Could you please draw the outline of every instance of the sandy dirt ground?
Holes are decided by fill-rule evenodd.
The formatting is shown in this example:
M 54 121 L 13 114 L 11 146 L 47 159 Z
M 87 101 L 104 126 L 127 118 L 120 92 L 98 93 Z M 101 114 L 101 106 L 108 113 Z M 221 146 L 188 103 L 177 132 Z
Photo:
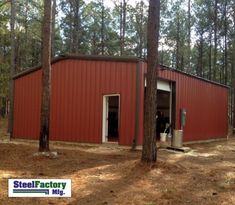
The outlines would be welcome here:
M 160 149 L 158 151 L 158 161 L 155 167 L 151 168 L 147 167 L 140 163 L 141 151 L 130 152 L 129 149 L 111 145 L 99 145 L 93 146 L 74 144 L 59 143 L 51 142 L 50 146 L 52 151 L 58 152 L 58 158 L 51 158 L 32 155 L 38 151 L 38 142 L 13 140 L 9 141 L 8 137 L 5 132 L 5 122 L 0 119 L 0 204 L 6 205 L 13 204 L 33 205 L 36 204 L 63 205 L 67 204 L 86 205 L 129 205 L 207 205 L 235 205 L 235 139 L 231 139 L 227 141 L 190 145 L 192 150 L 187 153 L 182 153 Z M 8 198 L 8 178 L 67 178 L 72 179 L 72 198 Z

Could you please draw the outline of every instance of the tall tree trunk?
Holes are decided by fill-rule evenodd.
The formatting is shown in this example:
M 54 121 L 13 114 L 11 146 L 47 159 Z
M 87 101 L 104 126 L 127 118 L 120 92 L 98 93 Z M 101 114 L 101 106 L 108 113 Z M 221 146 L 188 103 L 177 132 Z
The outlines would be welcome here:
M 233 60 L 232 58 L 233 64 L 233 71 L 232 69 L 233 73 L 233 132 L 235 128 L 235 34 L 234 32 L 233 39 Z M 233 19 L 234 23 L 233 27 L 235 28 L 235 1 L 233 4 Z
M 74 7 L 75 7 L 74 9 L 75 13 L 74 24 L 74 28 L 73 33 L 75 45 L 74 46 L 74 53 L 78 54 L 79 53 L 80 45 L 80 12 L 79 14 L 80 8 L 80 0 L 75 0 Z
M 69 2 L 69 12 L 70 10 L 69 17 L 69 24 L 68 22 L 69 26 L 69 53 L 73 53 L 73 46 L 75 42 L 73 40 L 73 23 L 72 19 L 73 21 L 72 12 L 73 8 L 72 10 L 73 5 L 71 1 L 71 0 Z
M 11 65 L 10 74 L 9 89 L 9 93 L 10 107 L 8 119 L 8 132 L 10 133 L 10 137 L 12 137 L 13 127 L 13 119 L 14 101 L 14 84 L 13 77 L 16 69 L 15 56 L 15 27 L 16 9 L 16 4 L 15 0 L 11 0 L 11 13 L 10 26 L 11 32 L 10 36 L 11 42 Z
M 57 12 L 56 7 L 57 7 L 56 0 L 53 0 L 52 11 L 52 28 L 51 43 L 51 57 L 53 58 L 55 55 L 55 45 L 56 29 L 56 16 Z
M 70 41 L 71 45 L 70 46 L 71 53 L 76 54 L 80 53 L 79 52 L 80 46 L 80 12 L 79 14 L 80 8 L 80 0 L 69 0 L 70 16 L 69 14 L 70 20 L 70 39 L 71 37 Z
M 104 48 L 105 46 L 104 43 L 105 45 L 104 41 L 105 43 L 104 36 L 104 30 L 105 26 L 104 17 L 104 1 L 102 0 L 101 2 L 102 6 L 101 4 L 102 8 L 101 15 L 101 54 L 104 55 Z
M 144 54 L 143 56 L 144 39 L 145 41 L 144 36 L 145 32 L 144 25 L 145 21 L 144 23 L 144 5 L 143 0 L 141 0 L 139 4 L 136 8 L 135 15 L 136 27 L 136 31 L 138 38 L 138 40 L 136 54 L 137 57 L 143 58 Z
M 123 43 L 122 45 L 123 39 L 122 41 L 123 37 L 122 34 L 123 36 L 123 5 L 122 1 L 124 0 L 121 0 L 120 5 L 120 18 L 119 16 L 120 20 L 120 29 L 119 33 L 120 43 L 120 56 L 124 55 L 123 54 Z
M 156 140 L 156 122 L 157 100 L 157 87 L 158 65 L 158 44 L 159 38 L 160 16 L 160 0 L 149 0 L 149 6 L 147 38 L 147 84 L 145 103 L 144 118 L 144 138 L 142 154 L 142 161 L 150 164 L 156 162 L 157 157 Z
M 218 0 L 215 0 L 214 11 L 214 53 L 213 68 L 213 80 L 216 81 L 217 73 L 217 24 L 218 18 L 217 20 L 218 12 Z
M 210 43 L 209 48 L 209 59 L 208 57 L 209 63 L 209 70 L 208 77 L 210 81 L 212 78 L 212 33 L 210 29 L 209 38 L 209 45 Z
M 187 66 L 186 70 L 187 69 L 191 70 L 191 0 L 188 0 L 188 43 L 187 41 L 188 45 L 188 57 L 187 61 L 188 61 L 186 66 Z
M 125 47 L 125 43 L 126 29 L 126 19 L 127 5 L 126 0 L 123 0 L 123 22 L 122 20 L 123 24 L 122 29 L 123 27 L 122 36 L 122 42 L 123 54 L 124 52 Z
M 185 71 L 184 70 L 184 53 L 182 51 L 181 57 L 180 66 L 181 70 Z M 182 45 L 183 45 L 183 44 L 182 43 Z
M 52 0 L 44 0 L 44 15 L 42 29 L 42 92 L 41 113 L 41 122 L 40 131 L 39 150 L 40 152 L 47 151 L 49 151 L 49 129 L 50 105 L 50 101 L 51 79 L 51 32 L 52 10 Z
M 176 69 L 180 70 L 183 68 L 180 68 L 180 26 L 179 15 L 177 12 L 177 27 L 176 42 Z
M 225 31 L 224 36 L 224 84 L 227 85 L 228 81 L 228 49 L 227 40 L 228 32 L 227 17 L 227 2 L 228 4 L 227 0 L 225 0 L 224 16 L 224 33 Z
M 203 63 L 203 41 L 204 41 L 203 37 L 203 33 L 200 34 L 200 38 L 199 53 L 198 65 L 197 74 L 198 76 L 202 77 Z
M 143 51 L 144 35 L 143 27 L 144 23 L 144 12 L 143 8 L 144 4 L 142 0 L 141 0 L 140 5 L 141 5 L 140 8 L 141 9 L 140 14 L 139 29 L 140 27 L 139 32 L 139 53 L 138 51 L 139 55 L 138 55 L 141 59 L 143 56 Z M 138 18 L 136 15 L 136 19 Z
M 120 54 L 121 56 L 124 55 L 125 44 L 125 40 L 126 26 L 126 10 L 127 5 L 126 0 L 121 0 L 120 7 Z

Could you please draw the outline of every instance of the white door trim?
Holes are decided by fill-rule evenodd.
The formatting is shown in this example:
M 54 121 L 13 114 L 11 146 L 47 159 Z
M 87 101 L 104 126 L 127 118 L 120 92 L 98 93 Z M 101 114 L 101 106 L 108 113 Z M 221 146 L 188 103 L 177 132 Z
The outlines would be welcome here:
M 120 94 L 106 94 L 108 95 L 103 95 L 103 103 L 102 120 L 102 143 L 107 142 L 108 142 L 108 137 L 107 139 L 108 131 L 108 106 L 109 108 L 108 102 L 108 98 L 113 96 L 117 96 L 119 97 L 118 110 L 118 126 L 119 128 L 120 118 Z
M 170 98 L 169 102 L 170 100 L 169 105 L 169 123 L 172 124 L 172 101 L 173 103 L 172 96 L 172 92 L 173 86 L 171 81 L 170 84 Z

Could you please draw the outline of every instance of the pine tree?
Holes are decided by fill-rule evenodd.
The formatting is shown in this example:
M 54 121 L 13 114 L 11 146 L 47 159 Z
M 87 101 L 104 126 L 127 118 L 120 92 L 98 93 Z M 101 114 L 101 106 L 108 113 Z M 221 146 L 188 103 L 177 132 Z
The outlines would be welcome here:
M 144 120 L 144 140 L 142 154 L 142 162 L 148 163 L 152 163 L 156 162 L 157 157 L 156 140 L 156 122 L 157 100 L 157 89 L 158 61 L 158 41 L 159 37 L 160 17 L 160 0 L 150 0 L 149 3 L 148 27 L 147 42 L 147 83 L 145 103 Z
M 44 0 L 44 13 L 42 29 L 42 93 L 41 114 L 41 118 L 40 133 L 39 146 L 39 150 L 40 152 L 49 151 L 49 134 L 50 134 L 49 130 L 50 102 L 51 80 L 51 37 L 52 15 L 52 1 L 50 0 Z

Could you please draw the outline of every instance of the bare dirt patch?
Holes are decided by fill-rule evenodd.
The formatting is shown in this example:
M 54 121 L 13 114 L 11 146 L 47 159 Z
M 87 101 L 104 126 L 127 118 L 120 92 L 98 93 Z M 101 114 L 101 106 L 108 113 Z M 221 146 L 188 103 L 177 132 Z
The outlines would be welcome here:
M 152 205 L 181 205 L 185 204 L 194 205 L 231 205 L 235 204 L 235 139 L 230 139 L 229 141 L 217 142 L 206 144 L 191 145 L 192 151 L 186 154 L 167 151 L 162 149 L 158 151 L 158 162 L 155 167 L 151 169 L 141 164 L 139 160 L 141 155 L 140 151 L 132 152 L 127 149 L 118 148 L 114 146 L 85 146 L 77 144 L 73 145 L 69 145 L 62 143 L 51 143 L 51 150 L 58 152 L 58 158 L 50 158 L 42 156 L 33 156 L 34 153 L 38 151 L 38 142 L 8 141 L 5 131 L 0 129 L 0 204 L 53 204 L 57 205 L 68 204 L 83 204 L 111 205 L 115 204 Z M 72 178 L 72 198 L 8 198 L 8 178 Z M 0 124 L 0 128 L 6 126 L 1 119 Z

